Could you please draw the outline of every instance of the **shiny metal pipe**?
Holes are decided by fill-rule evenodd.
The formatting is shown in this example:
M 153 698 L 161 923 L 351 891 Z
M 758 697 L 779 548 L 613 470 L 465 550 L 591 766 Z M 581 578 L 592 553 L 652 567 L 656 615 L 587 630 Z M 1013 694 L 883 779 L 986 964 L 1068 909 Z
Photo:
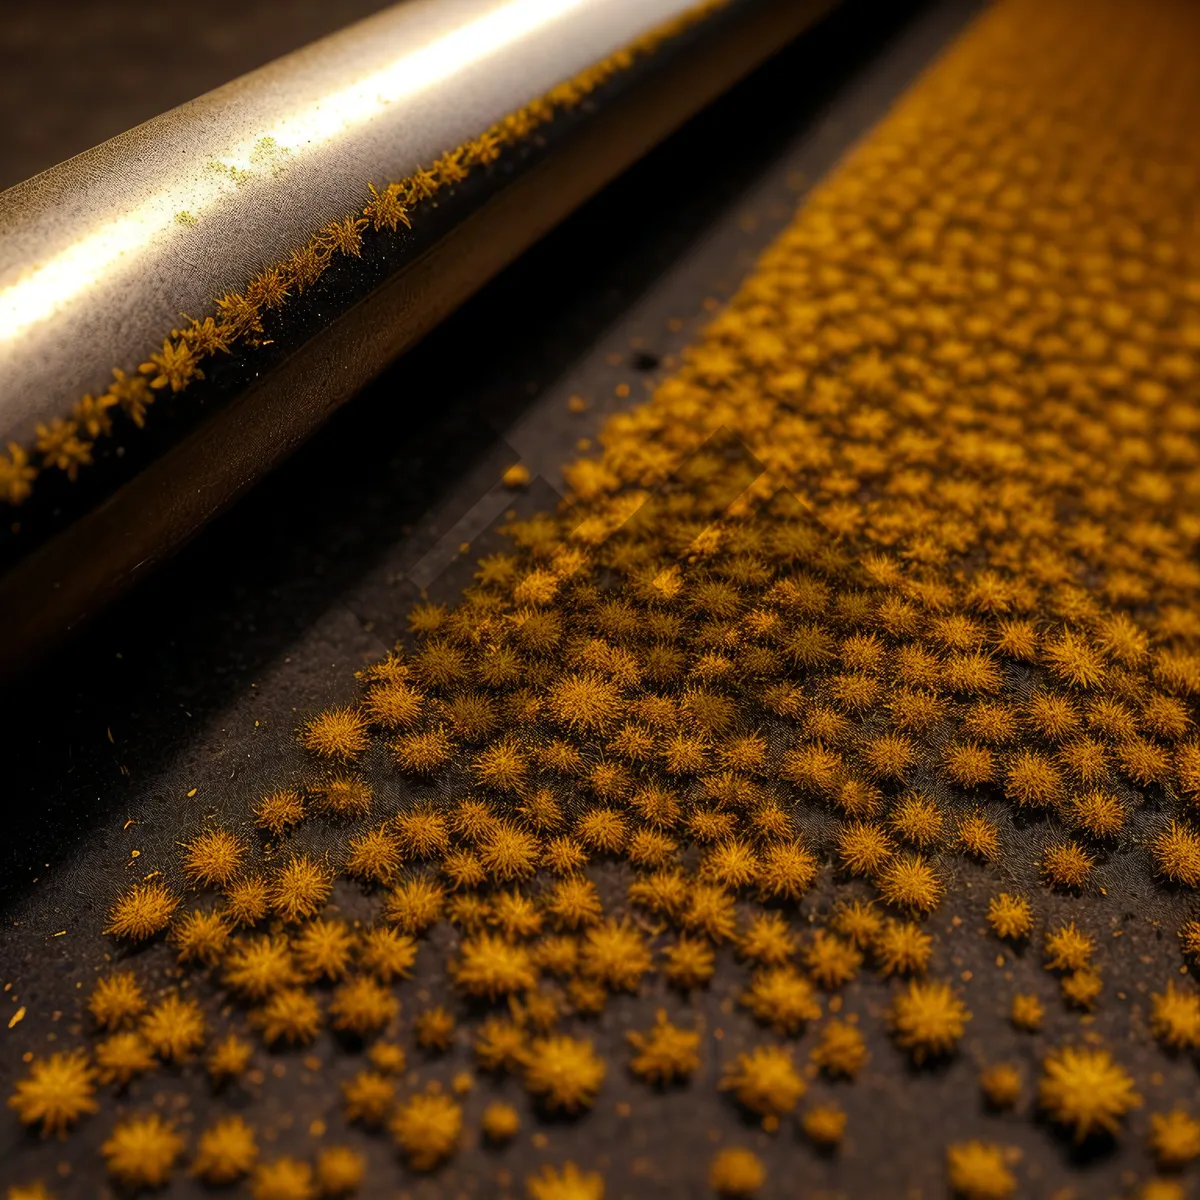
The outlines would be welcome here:
M 367 183 L 400 179 L 664 20 L 684 12 L 695 0 L 409 0 L 309 46 L 147 123 L 0 195 L 0 439 L 27 442 L 36 421 L 66 413 L 78 395 L 107 388 L 113 366 L 136 366 L 188 312 L 197 316 L 329 221 L 360 207 Z
M 36 424 L 68 413 L 82 392 L 103 390 L 114 366 L 133 370 L 185 313 L 210 313 L 214 299 L 280 259 L 327 221 L 360 208 L 367 185 L 403 177 L 651 29 L 687 11 L 694 0 L 410 0 L 265 67 L 0 195 L 0 440 L 27 444 Z M 587 105 L 539 131 L 529 148 L 443 198 L 403 244 L 336 278 L 321 304 L 285 321 L 275 344 L 174 398 L 165 392 L 148 419 L 150 453 L 136 437 L 72 486 L 57 478 L 52 513 L 22 512 L 0 552 L 0 674 L 9 673 L 125 587 L 295 446 L 335 408 L 530 243 L 704 104 L 811 22 L 829 0 L 733 0 L 590 97 Z

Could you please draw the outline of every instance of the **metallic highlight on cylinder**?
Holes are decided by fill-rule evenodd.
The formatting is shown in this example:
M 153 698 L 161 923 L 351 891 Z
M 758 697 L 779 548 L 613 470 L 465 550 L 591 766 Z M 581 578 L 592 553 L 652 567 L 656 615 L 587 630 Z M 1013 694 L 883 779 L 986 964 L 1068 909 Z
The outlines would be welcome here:
M 39 322 L 19 304 L 25 332 L 0 342 L 0 506 L 0 610 L 7 616 L 0 646 L 0 677 L 21 669 L 151 569 L 309 436 L 333 411 L 532 243 L 689 117 L 821 16 L 830 0 L 568 0 L 435 0 L 415 0 L 326 39 L 0 195 L 0 239 L 8 226 L 14 265 L 0 264 L 0 293 L 79 253 L 79 243 L 141 213 L 155 231 Z M 402 52 L 374 35 L 401 26 L 411 36 Z M 449 70 L 467 52 L 478 56 L 471 70 Z
M 25 442 L 37 420 L 62 414 L 80 394 L 105 387 L 113 365 L 136 365 L 179 320 L 181 312 L 202 313 L 223 293 L 353 206 L 369 181 L 400 178 L 657 24 L 689 9 L 692 0 L 428 0 L 396 6 L 194 101 L 0 195 L 0 236 L 6 249 L 0 265 L 0 439 Z
M 336 90 L 321 94 L 281 117 L 258 136 L 245 138 L 211 161 L 225 171 L 175 179 L 129 213 L 84 236 L 0 291 L 0 347 L 12 342 L 33 326 L 53 317 L 81 296 L 125 255 L 172 228 L 179 214 L 186 212 L 185 225 L 210 216 L 242 174 L 252 173 L 263 163 L 265 147 L 271 155 L 308 155 L 382 117 L 391 106 L 429 92 L 521 39 L 564 20 L 587 0 L 513 0 L 427 43 L 403 51 L 385 66 Z

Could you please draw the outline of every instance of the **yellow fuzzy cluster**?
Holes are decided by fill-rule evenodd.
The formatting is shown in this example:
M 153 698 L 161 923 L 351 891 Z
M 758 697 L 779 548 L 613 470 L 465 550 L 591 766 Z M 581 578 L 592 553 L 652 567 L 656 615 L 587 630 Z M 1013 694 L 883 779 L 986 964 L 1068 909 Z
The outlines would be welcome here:
M 414 1169 L 433 1169 L 458 1147 L 465 1119 L 455 1091 L 405 1086 L 395 984 L 411 974 L 423 939 L 442 922 L 456 933 L 443 975 L 464 1003 L 409 1013 L 415 1043 L 431 1055 L 468 1038 L 481 1070 L 514 1076 L 541 1114 L 583 1114 L 613 1081 L 586 1021 L 660 976 L 683 1004 L 710 981 L 725 946 L 744 975 L 735 1004 L 762 1032 L 704 1074 L 736 1107 L 778 1132 L 818 1074 L 854 1079 L 870 1062 L 861 1014 L 843 1012 L 843 989 L 870 964 L 893 990 L 881 1026 L 914 1065 L 956 1053 L 975 1009 L 995 998 L 926 974 L 940 947 L 930 923 L 963 860 L 1030 869 L 1031 896 L 997 878 L 978 934 L 1023 944 L 1040 924 L 1044 889 L 1101 896 L 1101 861 L 1135 825 L 1160 882 L 1200 887 L 1200 743 L 1194 721 L 1200 682 L 1200 440 L 1200 274 L 1183 238 L 1193 198 L 1196 16 L 1170 0 L 1141 6 L 1002 0 L 811 199 L 651 401 L 608 420 L 599 455 L 566 467 L 571 506 L 516 521 L 455 603 L 426 601 L 409 613 L 406 643 L 362 673 L 356 700 L 311 716 L 298 733 L 314 764 L 311 785 L 248 800 L 248 814 L 282 851 L 267 861 L 237 834 L 208 830 L 187 841 L 180 871 L 210 902 L 188 913 L 165 883 L 151 879 L 114 902 L 109 931 L 136 940 L 167 926 L 182 961 L 209 971 L 265 1044 L 305 1044 L 324 1026 L 374 1044 L 370 1064 L 342 1086 L 345 1119 L 389 1131 Z M 1050 1050 L 1036 1084 L 1037 1106 L 1076 1139 L 1115 1134 L 1140 1101 L 1134 1080 L 1106 1048 L 1084 1038 Z M 208 1034 L 181 996 L 148 1006 L 131 977 L 116 974 L 93 995 L 92 1012 L 111 1038 L 135 1032 L 162 1061 L 198 1054 Z M 629 1034 L 621 1070 L 660 1090 L 691 1080 L 715 1048 L 699 1024 L 664 1012 Z M 85 1058 L 38 1063 L 14 1103 L 23 1119 L 57 1131 L 90 1109 L 95 1083 Z M 1066 1005 L 1088 1011 L 1102 996 L 1094 936 L 1068 918 L 1037 934 Z M 948 1184 L 968 1198 L 1012 1195 L 1016 1154 L 973 1139 L 947 1149 Z M 1200 1045 L 1200 997 L 1183 980 L 1151 993 L 1148 1032 L 1173 1051 Z M 437 782 L 439 800 L 386 808 L 370 784 L 376 747 L 407 780 Z M 710 1185 L 722 1195 L 750 1195 L 766 1177 L 753 1153 L 729 1146 L 712 1159 Z M 350 927 L 325 909 L 339 872 L 378 895 L 374 924 Z M 290 829 L 312 819 L 346 829 L 343 856 L 321 861 L 284 848 Z M 1152 1150 L 1162 1164 L 1194 1155 L 1193 1121 L 1155 1114 Z M 847 1127 L 839 1106 L 816 1104 L 798 1122 L 812 1143 L 834 1154 Z M 1020 1107 L 1022 1075 L 1001 1062 L 980 1081 L 994 1111 Z M 238 1074 L 250 1052 L 235 1031 L 207 1051 L 213 1077 Z M 1038 1031 L 1045 1006 L 1027 992 L 1007 998 L 1015 1028 Z M 1013 816 L 1038 818 L 1035 862 L 1007 843 Z M 143 1067 L 124 1043 L 95 1056 L 113 1080 Z M 517 1114 L 493 1107 L 482 1131 L 497 1146 L 516 1134 Z M 620 861 L 624 894 L 602 896 L 593 865 Z M 814 914 L 810 896 L 819 878 L 841 894 Z M 569 1168 L 577 1194 L 601 1195 L 603 1182 Z M 808 1074 L 789 1042 L 814 1027 Z M 562 1195 L 550 1170 L 530 1183 L 531 1195 Z M 1180 930 L 1185 953 L 1200 956 L 1200 925 Z

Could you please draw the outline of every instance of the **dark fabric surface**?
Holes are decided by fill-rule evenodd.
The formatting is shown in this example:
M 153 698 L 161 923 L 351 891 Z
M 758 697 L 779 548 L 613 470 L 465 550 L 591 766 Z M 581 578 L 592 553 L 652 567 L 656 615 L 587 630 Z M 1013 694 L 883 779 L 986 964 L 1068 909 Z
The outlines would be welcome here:
M 639 399 L 785 223 L 799 195 L 865 130 L 969 13 L 969 4 L 947 4 L 905 28 L 851 7 L 674 139 L 506 274 L 329 425 L 305 450 L 181 555 L 174 564 L 5 700 L 4 971 L 6 1004 L 27 1014 L 5 1037 L 0 1086 L 7 1093 L 24 1052 L 75 1044 L 85 990 L 113 949 L 100 934 L 106 906 L 130 876 L 170 862 L 177 842 L 213 814 L 238 825 L 252 796 L 303 772 L 293 732 L 304 713 L 352 695 L 354 669 L 383 653 L 400 633 L 407 604 L 425 587 L 435 596 L 458 586 L 509 506 L 531 511 L 553 501 L 560 467 L 609 412 Z M 874 1196 L 943 1195 L 943 1146 L 978 1131 L 975 1078 L 980 1062 L 1011 1057 L 1033 1076 L 1035 1040 L 1019 1041 L 1005 1020 L 1007 993 L 976 1012 L 962 1051 L 949 1065 L 915 1074 L 882 1038 L 872 1042 L 873 1065 L 855 1085 L 835 1090 L 850 1119 L 848 1141 L 836 1159 L 817 1156 L 790 1136 L 771 1139 L 739 1119 L 714 1088 L 715 1061 L 707 1058 L 690 1092 L 665 1099 L 621 1076 L 623 1032 L 650 1024 L 661 994 L 614 1002 L 592 1033 L 610 1053 L 609 1079 L 597 1110 L 580 1121 L 527 1126 L 503 1157 L 472 1147 L 432 1180 L 413 1179 L 385 1140 L 342 1129 L 334 1083 L 359 1065 L 331 1040 L 316 1044 L 317 1069 L 300 1054 L 259 1055 L 264 1077 L 243 1102 L 275 1153 L 312 1153 L 314 1120 L 369 1155 L 369 1195 L 518 1195 L 520 1179 L 540 1161 L 570 1158 L 607 1170 L 610 1196 L 699 1195 L 714 1129 L 761 1152 L 772 1174 L 766 1195 Z M 100 1189 L 97 1150 L 117 1112 L 150 1105 L 163 1092 L 192 1132 L 223 1110 L 194 1071 L 158 1073 L 84 1123 L 66 1143 L 38 1141 L 7 1116 L 0 1127 L 4 1182 L 44 1176 L 59 1195 L 93 1196 Z M 1011 1117 L 994 1127 L 1026 1153 L 1023 1174 L 1040 1196 L 1068 1186 L 1081 1196 L 1116 1194 L 1141 1156 L 1134 1143 L 1078 1156 L 1035 1124 Z M 1152 923 L 1171 898 L 1133 892 L 1110 932 L 1126 939 L 1103 963 L 1108 995 L 1092 1029 L 1116 1041 L 1142 998 L 1123 982 L 1124 963 L 1150 963 L 1160 979 L 1176 968 L 1174 941 Z M 968 865 L 957 878 L 953 902 L 936 915 L 939 974 L 995 971 L 996 944 L 977 935 L 993 880 Z M 726 1052 L 755 1040 L 746 1018 L 733 1015 L 733 972 L 722 970 L 695 1014 L 706 1027 L 727 1029 Z M 1053 1001 L 1055 986 L 1033 953 L 1009 956 L 1005 975 L 1049 1002 L 1045 1045 L 1079 1023 Z M 1161 1101 L 1195 1089 L 1191 1064 L 1122 1043 L 1125 1065 L 1140 1077 L 1161 1071 Z M 448 944 L 438 936 L 420 952 L 418 979 L 403 990 L 406 1013 L 444 999 L 437 981 Z M 886 1002 L 886 986 L 865 975 L 845 990 L 846 1007 L 878 1017 Z M 520 458 L 539 480 L 519 499 L 496 485 L 503 467 Z M 470 1057 L 466 1041 L 437 1066 L 413 1056 L 418 1078 L 447 1078 Z M 173 968 L 169 950 L 159 945 L 139 955 L 139 970 L 165 979 Z M 348 918 L 366 913 L 358 891 L 345 886 L 336 899 Z M 469 1127 L 493 1092 L 480 1085 L 466 1103 Z M 201 1194 L 179 1171 L 171 1194 Z M 572 394 L 590 401 L 583 415 L 567 411 Z M 596 877 L 602 891 L 620 884 L 601 869 Z M 501 1090 L 520 1107 L 520 1091 L 511 1081 Z

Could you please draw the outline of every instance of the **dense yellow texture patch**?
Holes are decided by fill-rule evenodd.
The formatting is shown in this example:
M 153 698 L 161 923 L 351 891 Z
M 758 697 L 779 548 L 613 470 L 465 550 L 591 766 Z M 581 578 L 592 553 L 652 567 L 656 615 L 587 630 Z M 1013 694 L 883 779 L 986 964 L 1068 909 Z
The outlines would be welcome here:
M 187 841 L 182 866 L 237 929 L 218 976 L 264 1042 L 308 1042 L 325 1023 L 365 1039 L 400 1032 L 390 988 L 412 970 L 430 929 L 448 922 L 457 934 L 443 976 L 457 994 L 479 1068 L 517 1079 L 542 1112 L 587 1115 L 615 1079 L 585 1021 L 662 977 L 682 1007 L 732 949 L 744 980 L 729 1018 L 763 1027 L 720 1056 L 695 1020 L 663 1015 L 628 1032 L 621 1065 L 651 1088 L 695 1078 L 777 1134 L 818 1073 L 852 1079 L 876 1065 L 865 1034 L 885 1028 L 914 1065 L 957 1053 L 974 1012 L 996 1011 L 994 980 L 946 979 L 932 922 L 967 859 L 998 871 L 976 931 L 992 951 L 1029 940 L 1077 1010 L 1104 1003 L 1097 936 L 1061 913 L 1084 891 L 1101 902 L 1105 858 L 1128 826 L 1127 867 L 1184 889 L 1200 884 L 1200 745 L 1194 727 L 1200 680 L 1200 504 L 1200 265 L 1189 225 L 1200 85 L 1191 66 L 1200 28 L 1184 5 L 1005 1 L 992 8 L 808 202 L 671 378 L 645 404 L 606 423 L 600 456 L 567 467 L 571 505 L 509 524 L 509 549 L 484 559 L 458 603 L 424 603 L 410 613 L 408 643 L 362 673 L 361 701 L 307 718 L 301 732 L 317 772 L 308 791 L 247 798 L 247 812 L 278 839 L 303 819 L 343 822 L 344 858 L 276 857 L 271 872 L 225 879 L 197 857 L 219 843 L 213 831 Z M 390 1052 L 342 1086 L 345 1119 L 391 1132 L 413 1169 L 433 1170 L 460 1146 L 464 1109 L 436 1084 L 414 1091 Z M 1092 1036 L 1050 1050 L 1037 1081 L 1038 1106 L 1071 1138 L 1119 1135 L 1141 1084 Z M 437 797 L 387 812 L 304 803 L 329 791 L 324 759 L 367 759 L 383 745 L 401 778 L 438 783 Z M 1014 1154 L 975 1138 L 947 1147 L 948 1185 L 964 1197 L 1012 1194 Z M 1150 1026 L 1129 1036 L 1177 1050 L 1200 1042 L 1200 998 L 1185 978 L 1150 992 Z M 322 918 L 336 870 L 382 893 L 372 928 L 344 929 Z M 177 898 L 137 888 L 113 906 L 111 933 L 148 938 Z M 765 1180 L 757 1157 L 730 1147 L 713 1158 L 709 1184 L 724 1195 L 751 1195 Z M 116 1029 L 142 1001 L 114 980 L 92 997 L 97 1022 Z M 846 1011 L 847 986 L 872 968 L 892 994 L 872 1015 Z M 454 1036 L 453 1013 L 413 1008 L 415 1041 L 434 1051 Z M 1035 1035 L 1047 1014 L 1036 994 L 1001 997 L 1014 1029 Z M 1155 1156 L 1177 1162 L 1194 1141 L 1192 1125 L 1155 1123 Z M 1021 1075 L 1000 1064 L 983 1081 L 995 1109 L 1020 1105 Z M 810 1136 L 832 1145 L 838 1110 L 818 1104 Z M 179 1059 L 199 1048 L 172 1026 L 158 1052 Z M 517 1126 L 494 1112 L 484 1130 L 499 1143 Z M 14 1105 L 32 1125 L 47 1113 L 19 1096 Z M 44 1087 L 46 1065 L 35 1065 L 21 1097 Z M 789 1043 L 815 1026 L 808 1062 Z M 1180 932 L 1185 953 L 1200 953 L 1193 921 Z M 245 1071 L 246 1055 L 228 1052 L 221 1073 Z M 1019 867 L 1030 891 L 1005 890 Z M 1034 832 L 1017 841 L 1014 814 Z

